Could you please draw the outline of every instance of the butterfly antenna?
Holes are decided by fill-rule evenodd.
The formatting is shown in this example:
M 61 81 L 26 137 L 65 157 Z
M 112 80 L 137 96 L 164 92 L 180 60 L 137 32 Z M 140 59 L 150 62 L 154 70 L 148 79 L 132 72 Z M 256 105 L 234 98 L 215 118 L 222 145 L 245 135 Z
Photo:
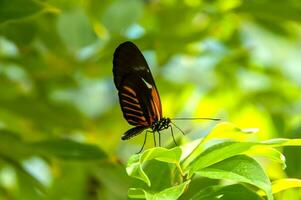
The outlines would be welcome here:
M 180 131 L 184 136 L 185 134 L 183 130 L 182 130 L 171 121 L 171 122 L 173 125 L 174 126 L 179 130 L 180 130 Z
M 216 118 L 171 118 L 171 120 L 210 120 L 215 121 L 219 121 L 222 119 Z

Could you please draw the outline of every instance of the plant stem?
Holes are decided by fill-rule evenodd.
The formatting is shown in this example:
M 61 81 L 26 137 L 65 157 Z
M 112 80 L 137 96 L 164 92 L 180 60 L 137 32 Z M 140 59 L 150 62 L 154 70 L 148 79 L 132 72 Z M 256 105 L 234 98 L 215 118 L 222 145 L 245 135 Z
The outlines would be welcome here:
M 180 173 L 183 180 L 184 183 L 186 180 L 186 175 L 183 171 L 179 163 L 180 162 L 176 162 L 176 166 L 178 169 Z

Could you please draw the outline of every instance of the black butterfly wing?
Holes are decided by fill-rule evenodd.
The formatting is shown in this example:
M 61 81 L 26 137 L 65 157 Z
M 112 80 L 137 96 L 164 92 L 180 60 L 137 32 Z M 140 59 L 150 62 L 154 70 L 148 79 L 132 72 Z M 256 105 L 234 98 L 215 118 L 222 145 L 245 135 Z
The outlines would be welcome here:
M 124 117 L 128 122 L 130 124 L 135 126 L 150 127 L 152 123 L 162 118 L 162 110 L 160 98 L 153 78 L 150 71 L 146 61 L 139 49 L 133 43 L 129 42 L 125 42 L 118 46 L 114 53 L 113 64 L 113 69 L 114 81 L 115 85 L 118 90 L 119 99 L 121 108 L 123 112 Z
M 131 42 L 124 42 L 117 47 L 114 53 L 113 64 L 113 69 L 114 81 L 117 88 L 118 90 L 122 85 L 122 80 L 128 75 L 140 75 L 146 73 L 148 73 L 149 69 L 149 68 L 146 61 L 144 57 L 136 45 Z M 144 79 L 147 76 L 149 82 L 154 83 L 151 73 L 150 75 L 144 75 Z

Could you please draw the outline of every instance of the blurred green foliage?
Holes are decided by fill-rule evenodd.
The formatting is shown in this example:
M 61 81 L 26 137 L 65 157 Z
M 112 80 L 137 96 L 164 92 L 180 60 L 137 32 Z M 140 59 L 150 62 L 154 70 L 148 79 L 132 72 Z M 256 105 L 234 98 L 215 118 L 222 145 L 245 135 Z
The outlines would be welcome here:
M 161 96 L 164 115 L 170 117 L 216 117 L 232 122 L 246 132 L 252 128 L 258 128 L 259 132 L 251 134 L 237 134 L 227 125 L 217 126 L 212 122 L 184 121 L 176 124 L 189 134 L 177 138 L 180 143 L 184 144 L 210 134 L 214 139 L 222 133 L 225 137 L 246 142 L 256 142 L 273 138 L 300 138 L 301 128 L 301 23 L 301 2 L 297 0 L 212 0 L 114 0 L 0 0 L 0 199 L 126 199 L 130 185 L 142 184 L 129 177 L 126 172 L 126 164 L 129 157 L 138 151 L 144 138 L 143 134 L 125 142 L 120 140 L 120 136 L 130 127 L 123 118 L 118 103 L 117 93 L 112 80 L 112 55 L 118 44 L 129 39 L 139 46 L 148 61 Z M 287 146 L 272 150 L 260 150 L 247 153 L 258 159 L 272 181 L 289 177 L 301 179 L 300 147 Z M 223 193 L 229 199 L 233 199 L 233 189 L 249 196 L 252 200 L 259 196 L 241 184 L 230 185 L 222 181 L 197 176 L 191 182 L 173 186 L 172 191 L 182 191 L 186 184 L 191 184 L 182 198 L 208 199 Z M 300 189 L 289 189 L 275 194 L 275 199 L 297 200 L 301 198 Z M 152 168 L 145 173 L 150 176 L 169 171 L 173 166 L 155 160 Z M 167 130 L 162 136 L 166 147 L 174 146 Z M 162 183 L 166 188 L 171 187 L 168 175 Z M 283 171 L 284 163 L 278 155 L 285 155 L 287 168 Z M 154 146 L 149 139 L 147 148 Z M 285 180 L 282 185 L 295 183 Z M 263 154 L 275 159 L 261 158 Z M 157 196 L 165 195 L 164 191 Z

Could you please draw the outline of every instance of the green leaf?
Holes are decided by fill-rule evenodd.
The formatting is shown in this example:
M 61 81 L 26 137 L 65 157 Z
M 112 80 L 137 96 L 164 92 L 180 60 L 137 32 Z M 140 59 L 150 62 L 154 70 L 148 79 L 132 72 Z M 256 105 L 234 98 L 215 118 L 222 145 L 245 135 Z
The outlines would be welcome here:
M 234 185 L 222 186 L 214 186 L 206 188 L 200 191 L 193 196 L 190 200 L 233 200 L 238 198 L 238 196 L 240 200 L 263 200 L 260 196 L 253 191 L 240 184 L 232 184 Z
M 12 20 L 16 20 L 24 18 L 35 14 L 42 10 L 43 8 L 42 4 L 38 3 L 37 1 L 29 0 L 1 0 L 0 3 L 0 23 L 1 23 Z
M 151 193 L 156 193 L 170 187 L 182 182 L 182 177 L 180 177 L 178 172 L 177 172 L 174 164 L 171 164 L 160 161 L 154 160 L 150 160 L 143 164 L 143 169 L 147 175 L 150 180 L 151 184 L 151 187 L 147 186 L 143 181 L 143 183 L 137 179 L 136 181 L 131 184 L 131 187 L 140 188 L 142 188 Z
M 180 146 L 182 151 L 181 160 L 182 162 L 186 160 L 190 155 L 190 158 L 193 152 L 198 146 L 202 140 L 201 139 L 197 139 L 197 140 L 192 141 L 188 143 L 184 144 Z
M 254 156 L 266 157 L 277 163 L 281 164 L 283 170 L 284 169 L 286 168 L 285 157 L 281 152 L 269 146 L 265 146 L 259 145 L 261 146 L 255 146 L 249 150 L 245 152 L 247 155 Z
M 33 154 L 32 153 L 32 152 L 27 146 L 21 139 L 19 135 L 11 131 L 7 130 L 0 130 L 0 154 L 11 158 L 18 159 L 27 157 Z
M 54 156 L 59 158 L 68 159 L 102 159 L 106 158 L 106 155 L 101 149 L 94 145 L 80 143 L 69 140 L 62 140 L 56 139 L 58 140 L 49 140 L 38 142 L 32 143 L 29 145 L 33 151 L 39 154 L 46 156 Z
M 128 197 L 135 199 L 145 199 L 146 194 L 145 190 L 144 190 L 140 188 L 130 188 L 128 192 Z
M 233 156 L 243 152 L 251 148 L 254 144 L 255 143 L 240 142 L 242 143 L 234 142 L 222 142 L 224 143 L 217 144 L 210 147 L 200 154 L 190 165 L 187 170 L 188 170 L 190 174 L 194 174 L 192 173 L 200 169 L 204 168 L 221 161 L 225 159 Z
M 277 180 L 273 182 L 272 183 L 272 192 L 273 194 L 292 188 L 301 188 L 301 181 L 300 179 L 286 178 L 284 179 Z M 262 196 L 266 195 L 265 194 L 263 191 L 259 191 L 258 194 Z
M 189 156 L 185 157 L 185 159 L 182 164 L 184 169 L 185 168 L 203 152 L 207 145 L 209 141 L 211 141 L 214 139 L 224 139 L 237 141 L 246 141 L 246 138 L 250 136 L 250 134 L 255 132 L 258 130 L 255 128 L 241 129 L 236 125 L 232 123 L 228 122 L 222 122 L 220 123 L 219 123 L 211 130 L 209 134 L 204 137 L 193 150 L 190 154 Z
M 178 163 L 181 156 L 181 152 L 182 154 L 181 148 L 177 147 L 174 148 L 169 150 L 170 149 L 167 149 L 159 147 L 160 148 L 153 148 L 146 151 L 142 154 L 140 158 L 140 162 L 142 163 L 148 160 L 155 159 L 163 162 L 172 163 Z
M 273 146 L 274 147 L 292 146 L 301 146 L 301 139 L 294 139 L 278 138 L 274 138 L 276 139 L 272 139 L 261 142 L 260 144 L 269 145 Z
M 128 161 L 126 169 L 128 175 L 132 177 L 136 178 L 143 181 L 149 186 L 151 185 L 150 181 L 148 177 L 142 168 L 140 161 L 140 155 L 134 154 Z
M 148 177 L 144 171 L 142 166 L 144 162 L 154 159 L 160 161 L 164 162 L 178 164 L 181 156 L 182 151 L 180 147 L 176 147 L 172 149 L 167 149 L 159 147 L 155 148 L 154 148 L 147 150 L 141 154 L 136 155 L 138 154 L 132 156 L 129 160 L 126 169 L 129 176 L 139 179 L 143 181 L 150 187 L 151 183 Z
M 239 182 L 248 183 L 257 187 L 265 191 L 267 195 L 269 200 L 273 200 L 272 192 L 272 188 L 269 179 L 263 169 L 253 158 L 243 155 L 237 155 L 222 161 L 204 169 L 201 169 L 196 173 L 202 176 L 214 179 L 226 179 Z
M 186 182 L 180 184 L 163 190 L 157 193 L 150 193 L 142 189 L 130 188 L 128 195 L 131 198 L 144 198 L 148 200 L 172 200 L 177 199 L 182 195 L 190 181 L 186 181 Z
M 160 192 L 166 189 L 182 183 L 182 178 L 177 176 L 174 165 L 160 161 L 156 160 L 150 160 L 143 164 L 143 170 L 149 179 L 151 183 L 151 187 L 144 182 L 138 179 L 132 179 L 132 182 L 130 188 L 133 188 L 141 190 L 145 191 L 147 193 L 151 194 L 155 194 Z M 144 191 L 143 194 L 144 196 Z
M 265 148 L 271 147 L 294 146 L 301 146 L 301 139 L 287 139 L 280 138 L 259 142 L 236 142 L 228 141 L 217 144 L 210 147 L 198 155 L 195 154 L 191 155 L 195 158 L 190 160 L 189 155 L 184 162 L 184 167 L 185 171 L 189 171 L 190 175 L 195 171 L 202 168 L 209 166 L 222 160 L 233 156 L 247 151 L 256 146 L 261 149 L 264 146 L 268 146 Z M 269 157 L 280 163 L 285 167 L 284 157 L 281 153 L 276 150 L 271 150 L 269 154 L 261 154 L 264 156 Z M 187 163 L 188 159 L 192 163 Z

